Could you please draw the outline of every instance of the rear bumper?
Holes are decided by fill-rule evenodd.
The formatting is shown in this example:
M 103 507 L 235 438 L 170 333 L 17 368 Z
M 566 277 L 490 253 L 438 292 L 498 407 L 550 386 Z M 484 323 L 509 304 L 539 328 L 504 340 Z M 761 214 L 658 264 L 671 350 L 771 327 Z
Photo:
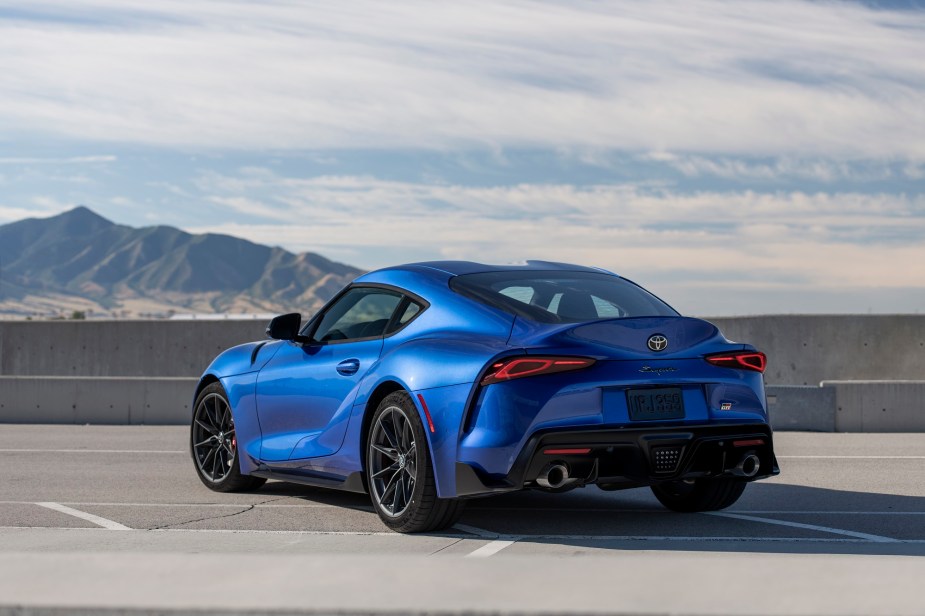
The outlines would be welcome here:
M 764 422 L 728 425 L 708 425 L 629 429 L 555 430 L 536 433 L 529 439 L 506 476 L 491 476 L 465 463 L 456 463 L 457 496 L 482 496 L 512 491 L 536 486 L 536 479 L 544 468 L 551 463 L 562 463 L 569 469 L 570 487 L 598 483 L 615 489 L 653 485 L 661 482 L 708 477 L 734 476 L 734 468 L 746 454 L 755 454 L 761 462 L 754 476 L 740 478 L 751 481 L 779 474 L 779 468 L 773 450 L 772 430 Z M 556 450 L 586 450 L 578 452 L 555 453 Z

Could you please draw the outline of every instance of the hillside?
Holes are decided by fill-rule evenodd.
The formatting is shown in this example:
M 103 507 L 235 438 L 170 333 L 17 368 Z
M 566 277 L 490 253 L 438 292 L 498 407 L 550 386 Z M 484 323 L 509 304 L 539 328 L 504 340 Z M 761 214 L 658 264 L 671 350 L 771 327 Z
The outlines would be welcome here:
M 329 298 L 362 271 L 309 252 L 298 254 L 225 235 L 209 234 L 194 235 L 169 226 L 137 228 L 116 224 L 82 206 L 50 218 L 32 218 L 0 226 L 0 314 L 12 316 L 68 314 L 72 309 L 125 316 L 174 312 L 231 313 L 248 312 L 311 311 Z

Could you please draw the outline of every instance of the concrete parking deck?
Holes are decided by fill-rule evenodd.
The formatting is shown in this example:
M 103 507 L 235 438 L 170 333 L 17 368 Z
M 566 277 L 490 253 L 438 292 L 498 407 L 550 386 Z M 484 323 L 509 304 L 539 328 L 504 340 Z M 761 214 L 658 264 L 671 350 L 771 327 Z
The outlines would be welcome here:
M 663 510 L 648 490 L 607 493 L 591 487 L 560 495 L 525 492 L 471 502 L 459 525 L 447 533 L 403 537 L 390 532 L 379 522 L 366 497 L 274 482 L 250 494 L 216 494 L 200 485 L 185 448 L 187 431 L 180 427 L 0 425 L 0 614 L 26 608 L 34 613 L 80 608 L 154 610 L 301 610 L 386 613 L 462 611 L 769 614 L 909 614 L 925 612 L 920 586 L 925 574 L 925 439 L 922 435 L 779 433 L 776 438 L 782 476 L 752 485 L 733 509 L 709 514 L 677 514 Z

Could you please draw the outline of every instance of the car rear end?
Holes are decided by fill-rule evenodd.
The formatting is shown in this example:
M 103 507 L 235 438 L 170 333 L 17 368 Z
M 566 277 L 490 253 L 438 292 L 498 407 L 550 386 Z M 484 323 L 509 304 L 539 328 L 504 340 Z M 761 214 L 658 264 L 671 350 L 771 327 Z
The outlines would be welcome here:
M 549 274 L 528 275 L 523 282 L 500 276 L 479 284 L 520 296 L 512 301 L 529 302 L 526 310 L 517 313 L 510 352 L 488 362 L 474 387 L 462 427 L 458 452 L 457 489 L 460 496 L 513 490 L 525 487 L 559 490 L 595 483 L 607 490 L 706 479 L 754 480 L 778 474 L 763 385 L 764 355 L 747 345 L 728 342 L 714 325 L 702 320 L 683 317 L 632 283 L 611 275 L 562 276 Z M 554 314 L 563 301 L 564 294 L 589 294 L 593 302 L 571 300 L 571 313 Z M 518 312 L 521 307 L 502 298 L 501 308 Z M 611 304 L 622 316 L 604 318 Z M 537 309 L 552 312 L 556 318 L 547 318 Z M 478 301 L 493 301 L 487 292 Z

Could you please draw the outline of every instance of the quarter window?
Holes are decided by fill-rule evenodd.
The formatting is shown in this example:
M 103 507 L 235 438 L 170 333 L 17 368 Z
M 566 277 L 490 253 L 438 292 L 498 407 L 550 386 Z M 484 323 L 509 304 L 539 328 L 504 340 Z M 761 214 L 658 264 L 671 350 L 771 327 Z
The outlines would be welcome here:
M 409 302 L 401 317 L 398 319 L 397 324 L 399 328 L 404 325 L 414 318 L 421 310 L 421 306 L 415 302 Z

